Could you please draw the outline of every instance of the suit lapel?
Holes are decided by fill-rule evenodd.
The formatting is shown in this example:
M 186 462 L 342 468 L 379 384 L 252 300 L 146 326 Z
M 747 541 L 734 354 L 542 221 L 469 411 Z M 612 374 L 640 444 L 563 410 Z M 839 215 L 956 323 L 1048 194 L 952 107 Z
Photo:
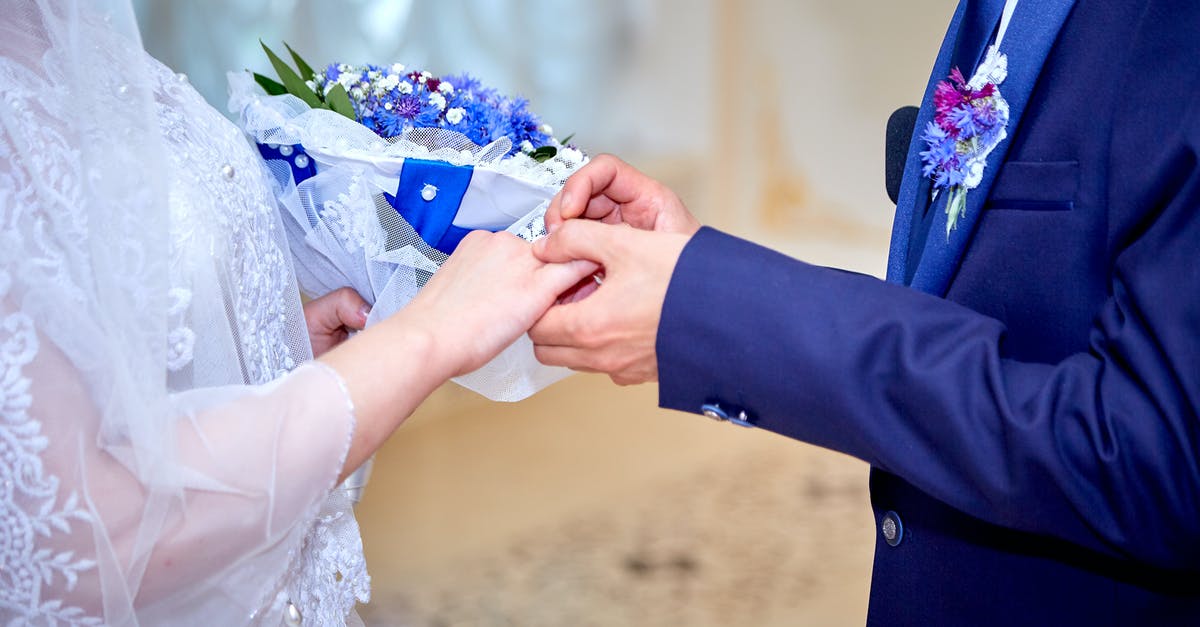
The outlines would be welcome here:
M 960 2 L 947 30 L 925 91 L 908 152 L 898 197 L 890 246 L 887 273 L 887 281 L 903 285 L 905 278 L 910 238 L 920 216 L 918 211 L 928 194 L 927 179 L 921 175 L 922 166 L 920 154 L 924 147 L 921 137 L 926 127 L 933 119 L 932 97 L 937 83 L 947 77 L 950 71 L 957 37 L 965 11 L 965 2 Z
M 1001 49 L 1008 57 L 1008 76 L 999 89 L 1010 106 L 1009 135 L 989 156 L 983 179 L 978 187 L 968 192 L 966 210 L 948 240 L 945 234 L 946 216 L 943 211 L 934 217 L 912 284 L 915 289 L 938 295 L 945 294 L 972 237 L 991 187 L 1003 163 L 1042 67 L 1075 0 L 1028 0 L 1018 3 Z M 900 200 L 905 210 L 897 212 L 888 271 L 888 281 L 903 283 L 909 238 L 912 232 L 921 185 L 921 161 L 918 153 L 924 148 L 919 136 L 932 116 L 932 88 L 949 73 L 948 46 L 944 43 L 927 91 L 908 157 Z M 911 191 L 912 198 L 905 197 L 906 191 Z M 961 17 L 961 6 L 955 21 Z

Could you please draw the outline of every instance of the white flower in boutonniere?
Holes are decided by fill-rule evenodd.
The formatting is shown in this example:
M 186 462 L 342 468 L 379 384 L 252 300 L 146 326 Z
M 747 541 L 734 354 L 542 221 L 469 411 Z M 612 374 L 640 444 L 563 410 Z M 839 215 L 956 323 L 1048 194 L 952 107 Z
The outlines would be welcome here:
M 1007 135 L 1006 127 L 1009 119 L 1009 108 L 998 87 L 1007 76 L 1007 58 L 993 45 L 972 79 L 967 82 L 958 68 L 953 69 L 948 80 L 941 81 L 934 90 L 934 121 L 929 123 L 922 137 L 929 149 L 919 153 L 924 163 L 923 174 L 932 180 L 935 193 L 950 193 L 946 206 L 947 220 L 946 231 L 947 239 L 965 210 L 967 192 L 981 183 L 988 156 Z

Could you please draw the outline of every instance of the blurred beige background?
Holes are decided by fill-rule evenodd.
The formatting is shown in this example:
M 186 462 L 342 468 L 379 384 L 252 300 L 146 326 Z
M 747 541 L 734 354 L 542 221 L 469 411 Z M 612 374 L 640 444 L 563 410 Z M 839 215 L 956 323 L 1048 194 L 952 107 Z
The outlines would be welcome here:
M 519 404 L 497 405 L 451 385 L 441 390 L 420 409 L 377 456 L 373 477 L 358 511 L 373 582 L 373 602 L 360 610 L 367 625 L 862 625 L 865 615 L 875 531 L 867 498 L 865 463 L 783 438 L 658 409 L 656 387 L 616 388 L 602 376 L 577 375 Z M 792 0 L 526 1 L 219 1 L 200 3 L 145 0 L 139 8 L 149 50 L 190 78 L 222 110 L 224 70 L 264 66 L 256 40 L 287 40 L 313 62 L 406 62 L 441 74 L 468 69 L 490 84 L 525 94 L 561 135 L 571 132 L 588 152 L 614 152 L 674 187 L 703 221 L 809 261 L 882 275 L 893 210 L 883 190 L 883 139 L 886 117 L 899 106 L 918 102 L 954 3 L 950 0 L 895 2 Z

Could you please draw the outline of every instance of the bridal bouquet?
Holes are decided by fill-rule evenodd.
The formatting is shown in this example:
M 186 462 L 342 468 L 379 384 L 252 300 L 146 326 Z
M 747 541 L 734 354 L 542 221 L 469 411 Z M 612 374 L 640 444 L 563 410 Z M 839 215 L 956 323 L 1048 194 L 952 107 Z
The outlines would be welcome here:
M 332 64 L 316 71 L 288 47 L 295 69 L 264 45 L 279 80 L 247 72 L 230 73 L 230 106 L 275 178 L 277 195 L 293 251 L 301 290 L 315 296 L 346 285 L 354 288 L 373 305 L 368 324 L 388 316 L 407 304 L 468 232 L 475 229 L 506 230 L 530 240 L 544 233 L 543 215 L 551 197 L 587 159 L 579 150 L 554 138 L 551 128 L 530 111 L 526 100 L 507 97 L 466 74 L 442 77 L 396 64 L 387 66 Z M 535 360 L 529 338 L 523 337 L 483 368 L 455 381 L 493 400 L 520 400 L 568 374 L 565 369 L 544 367 Z

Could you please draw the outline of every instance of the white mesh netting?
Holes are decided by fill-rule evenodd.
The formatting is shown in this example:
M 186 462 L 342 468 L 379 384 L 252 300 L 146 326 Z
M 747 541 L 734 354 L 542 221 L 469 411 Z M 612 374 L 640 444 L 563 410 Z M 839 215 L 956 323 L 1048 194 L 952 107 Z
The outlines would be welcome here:
M 327 110 L 313 110 L 293 95 L 266 96 L 246 72 L 229 74 L 231 89 L 230 107 L 251 139 L 272 148 L 301 145 L 318 172 L 296 185 L 289 161 L 265 160 L 278 184 L 276 192 L 288 234 L 301 291 L 313 297 L 344 286 L 355 288 L 372 306 L 368 326 L 401 310 L 446 259 L 446 254 L 428 245 L 384 197 L 384 193 L 396 193 L 397 177 L 406 159 L 420 159 L 474 167 L 472 184 L 453 223 L 455 227 L 506 230 L 530 241 L 544 233 L 543 215 L 550 199 L 586 158 L 577 150 L 562 147 L 555 157 L 541 163 L 521 153 L 507 157 L 512 143 L 506 138 L 480 147 L 458 132 L 435 128 L 411 129 L 400 138 L 384 139 L 357 122 Z M 529 339 L 524 335 L 493 360 L 475 372 L 456 378 L 455 382 L 490 399 L 502 401 L 519 401 L 570 374 L 566 369 L 543 366 L 535 360 Z

